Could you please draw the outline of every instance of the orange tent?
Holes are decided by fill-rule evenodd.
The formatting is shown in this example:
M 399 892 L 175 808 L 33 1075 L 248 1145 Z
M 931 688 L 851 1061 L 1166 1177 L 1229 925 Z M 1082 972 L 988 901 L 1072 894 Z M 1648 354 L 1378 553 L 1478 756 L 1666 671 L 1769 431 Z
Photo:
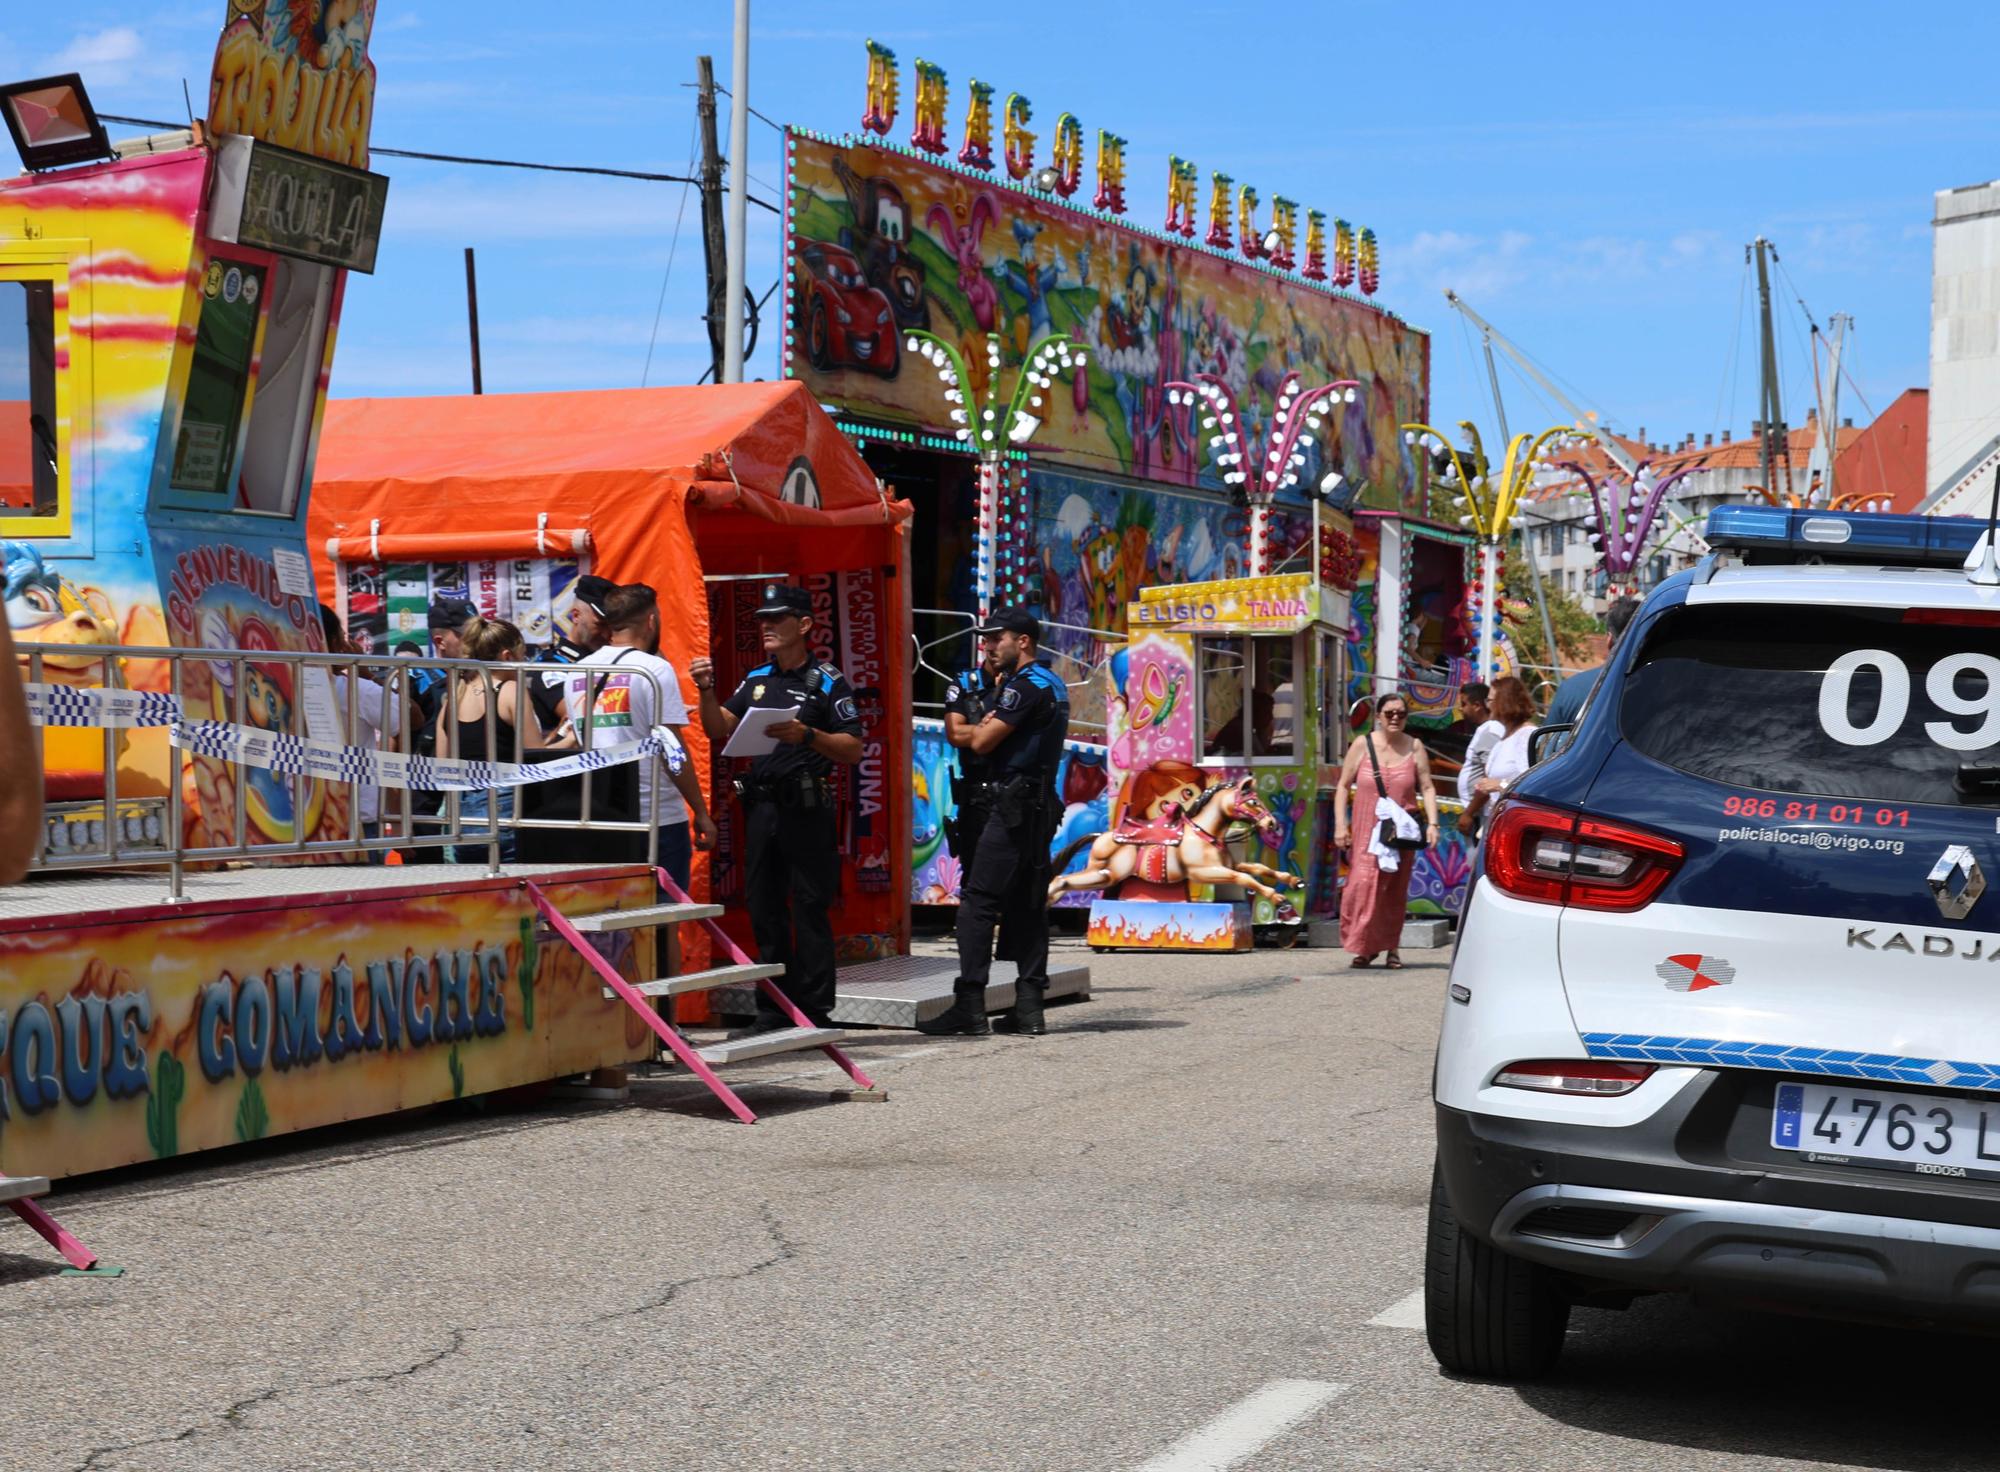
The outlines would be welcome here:
M 847 852 L 835 927 L 849 956 L 907 949 L 910 813 L 910 617 L 905 536 L 909 503 L 893 500 L 803 385 L 786 382 L 656 389 L 330 401 L 318 449 L 307 523 L 322 593 L 334 602 L 338 563 L 587 555 L 591 571 L 618 582 L 647 581 L 661 594 L 662 653 L 682 672 L 691 711 L 694 692 L 684 679 L 690 657 L 711 651 L 733 631 L 711 628 L 708 582 L 844 574 L 868 575 L 880 598 L 867 648 L 878 662 L 870 752 L 854 790 L 880 794 L 870 823 L 874 861 Z M 706 787 L 712 771 L 698 722 L 688 733 Z M 732 800 L 719 804 L 709 791 L 728 856 Z M 708 865 L 697 862 L 696 889 L 706 891 Z

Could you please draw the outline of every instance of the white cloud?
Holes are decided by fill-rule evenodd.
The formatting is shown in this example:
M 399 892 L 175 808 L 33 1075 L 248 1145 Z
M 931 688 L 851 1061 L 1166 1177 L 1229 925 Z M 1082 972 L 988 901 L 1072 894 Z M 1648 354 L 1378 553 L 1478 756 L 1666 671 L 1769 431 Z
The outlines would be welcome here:
M 138 31 L 129 26 L 118 26 L 78 35 L 50 59 L 50 72 L 79 72 L 85 76 L 86 84 L 99 83 L 110 86 L 122 85 L 136 75 L 147 55 L 147 48 Z

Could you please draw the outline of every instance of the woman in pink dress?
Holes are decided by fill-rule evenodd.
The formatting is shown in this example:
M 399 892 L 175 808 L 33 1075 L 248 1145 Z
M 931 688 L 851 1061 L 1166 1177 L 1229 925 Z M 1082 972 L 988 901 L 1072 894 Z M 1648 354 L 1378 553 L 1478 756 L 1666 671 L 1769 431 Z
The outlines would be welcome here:
M 1408 706 L 1401 694 L 1383 695 L 1376 703 L 1376 731 L 1356 738 L 1347 751 L 1335 795 L 1335 840 L 1348 851 L 1348 875 L 1341 906 L 1341 945 L 1353 955 L 1352 967 L 1369 967 L 1378 953 L 1387 952 L 1387 967 L 1399 970 L 1402 964 L 1397 949 L 1406 913 L 1409 886 L 1418 851 L 1400 850 L 1395 871 L 1386 871 L 1371 850 L 1371 841 L 1378 832 L 1377 799 L 1384 795 L 1406 812 L 1422 802 L 1425 847 L 1434 846 L 1438 838 L 1438 807 L 1427 753 L 1421 742 L 1407 732 Z

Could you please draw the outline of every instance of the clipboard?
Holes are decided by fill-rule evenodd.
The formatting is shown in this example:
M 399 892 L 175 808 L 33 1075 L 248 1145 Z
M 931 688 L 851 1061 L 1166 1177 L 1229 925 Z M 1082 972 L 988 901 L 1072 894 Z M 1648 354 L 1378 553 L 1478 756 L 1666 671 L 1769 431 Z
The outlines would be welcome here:
M 728 758 L 749 758 L 764 755 L 776 750 L 780 743 L 770 732 L 775 725 L 798 719 L 797 707 L 753 707 L 745 712 L 723 748 L 722 755 Z

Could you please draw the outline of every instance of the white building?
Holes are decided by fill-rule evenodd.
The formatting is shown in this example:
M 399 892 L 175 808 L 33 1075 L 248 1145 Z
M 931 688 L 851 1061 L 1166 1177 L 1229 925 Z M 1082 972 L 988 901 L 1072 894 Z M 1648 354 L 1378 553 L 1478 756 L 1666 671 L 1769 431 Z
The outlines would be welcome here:
M 1937 192 L 1934 211 L 1929 420 L 1925 480 L 1932 494 L 1922 509 L 1937 514 L 1985 513 L 1995 467 L 2000 464 L 2000 181 Z

